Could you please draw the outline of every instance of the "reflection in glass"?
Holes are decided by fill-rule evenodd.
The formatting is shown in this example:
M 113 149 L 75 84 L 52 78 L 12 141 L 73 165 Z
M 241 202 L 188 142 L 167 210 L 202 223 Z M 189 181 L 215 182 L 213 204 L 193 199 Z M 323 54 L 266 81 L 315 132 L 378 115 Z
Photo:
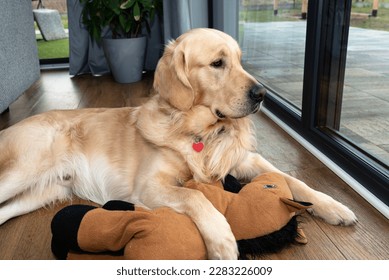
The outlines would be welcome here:
M 301 19 L 302 15 L 302 1 L 280 1 L 266 0 L 258 1 L 242 0 L 240 3 L 239 41 L 243 51 L 243 57 L 242 61 L 245 68 L 261 82 L 272 89 L 279 95 L 301 110 L 304 62 L 306 27 L 306 21 Z
M 351 26 L 349 32 L 349 38 L 344 87 L 340 128 L 341 133 L 364 150 L 368 152 L 385 164 L 389 166 L 389 53 L 388 49 L 389 43 L 389 3 L 382 3 L 378 9 L 378 17 L 369 16 L 372 11 L 372 4 L 373 0 L 367 1 L 353 3 L 351 18 Z

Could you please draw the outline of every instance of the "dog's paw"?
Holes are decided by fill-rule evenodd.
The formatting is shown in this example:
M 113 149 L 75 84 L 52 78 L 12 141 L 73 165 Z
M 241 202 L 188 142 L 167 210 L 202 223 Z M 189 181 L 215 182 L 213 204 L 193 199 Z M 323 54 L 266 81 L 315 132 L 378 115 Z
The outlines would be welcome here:
M 207 250 L 208 255 L 208 259 L 219 260 L 236 260 L 239 254 L 237 245 L 236 240 L 231 230 L 231 229 L 224 216 L 217 212 L 218 214 L 214 215 L 211 223 L 208 224 L 206 231 L 202 234 Z
M 355 214 L 347 207 L 329 196 L 319 192 L 320 196 L 316 202 L 314 202 L 312 208 L 308 209 L 308 210 L 312 215 L 317 216 L 321 218 L 326 222 L 333 225 L 342 225 L 347 226 L 355 224 L 357 222 L 357 218 Z
M 215 236 L 215 237 L 211 242 L 207 242 L 207 245 L 208 259 L 217 260 L 235 260 L 237 259 L 239 254 L 236 241 L 233 235 L 232 234 L 232 238 L 229 234 L 223 237 L 219 236 Z

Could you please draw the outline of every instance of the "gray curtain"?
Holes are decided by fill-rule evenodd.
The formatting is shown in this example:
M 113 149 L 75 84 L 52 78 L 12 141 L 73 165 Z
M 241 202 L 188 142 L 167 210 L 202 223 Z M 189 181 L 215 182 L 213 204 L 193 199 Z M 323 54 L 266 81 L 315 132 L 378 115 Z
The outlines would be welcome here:
M 212 16 L 214 23 L 209 22 L 209 0 L 163 0 L 163 19 L 156 18 L 152 26 L 151 35 L 148 42 L 145 65 L 145 70 L 154 70 L 163 50 L 164 46 L 169 40 L 177 38 L 178 36 L 192 28 L 209 27 L 212 23 L 215 28 L 225 31 L 234 37 L 236 36 L 234 29 L 226 28 L 226 22 L 233 21 L 233 26 L 237 26 L 237 19 L 231 18 L 231 15 L 237 14 L 237 6 L 238 0 L 231 0 L 227 1 L 219 0 L 214 0 L 210 3 L 214 6 Z M 101 46 L 92 40 L 81 22 L 81 15 L 82 7 L 78 0 L 67 0 L 69 24 L 69 42 L 70 46 L 69 69 L 70 75 L 77 75 L 86 73 L 90 73 L 94 75 L 102 75 L 108 73 L 109 69 Z
M 166 43 L 170 40 L 176 38 L 187 31 L 194 28 L 205 27 L 209 27 L 208 16 L 208 0 L 163 0 L 164 20 L 163 18 L 164 42 Z
M 88 73 L 95 75 L 103 75 L 110 72 L 102 47 L 91 39 L 88 32 L 83 25 L 81 16 L 82 8 L 79 0 L 67 0 L 68 21 L 69 35 L 69 74 L 73 76 Z

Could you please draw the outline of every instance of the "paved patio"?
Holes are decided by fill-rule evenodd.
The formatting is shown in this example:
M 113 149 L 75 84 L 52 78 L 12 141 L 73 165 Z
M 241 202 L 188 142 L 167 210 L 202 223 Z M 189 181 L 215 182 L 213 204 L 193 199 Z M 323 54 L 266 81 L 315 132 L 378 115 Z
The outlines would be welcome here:
M 372 154 L 387 165 L 389 164 L 389 32 L 357 28 L 350 28 L 346 75 L 344 85 L 341 124 L 340 131 L 354 142 Z M 242 23 L 243 32 L 240 41 L 243 51 L 243 62 L 246 68 L 262 82 L 268 85 L 296 106 L 301 109 L 306 25 L 306 21 L 290 22 Z

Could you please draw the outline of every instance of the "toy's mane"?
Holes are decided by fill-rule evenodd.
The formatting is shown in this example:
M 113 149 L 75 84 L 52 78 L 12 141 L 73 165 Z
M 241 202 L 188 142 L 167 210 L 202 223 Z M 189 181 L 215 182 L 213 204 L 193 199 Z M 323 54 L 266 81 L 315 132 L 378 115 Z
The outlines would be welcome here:
M 280 251 L 291 244 L 294 244 L 296 239 L 300 236 L 297 230 L 299 221 L 297 220 L 298 216 L 294 216 L 286 225 L 279 230 L 263 236 L 251 239 L 245 239 L 237 241 L 239 252 L 239 259 L 248 259 L 257 257 L 261 256 L 265 254 L 276 253 Z M 244 186 L 236 178 L 231 175 L 227 175 L 224 180 L 223 183 L 224 190 L 234 193 L 238 193 Z
M 284 227 L 277 231 L 271 233 L 267 235 L 251 239 L 245 239 L 237 241 L 239 253 L 239 259 L 247 260 L 248 259 L 263 256 L 261 255 L 267 254 L 276 253 L 287 247 L 291 244 L 296 244 L 295 240 L 300 236 L 297 230 L 299 221 L 297 220 L 298 216 L 294 216 Z

